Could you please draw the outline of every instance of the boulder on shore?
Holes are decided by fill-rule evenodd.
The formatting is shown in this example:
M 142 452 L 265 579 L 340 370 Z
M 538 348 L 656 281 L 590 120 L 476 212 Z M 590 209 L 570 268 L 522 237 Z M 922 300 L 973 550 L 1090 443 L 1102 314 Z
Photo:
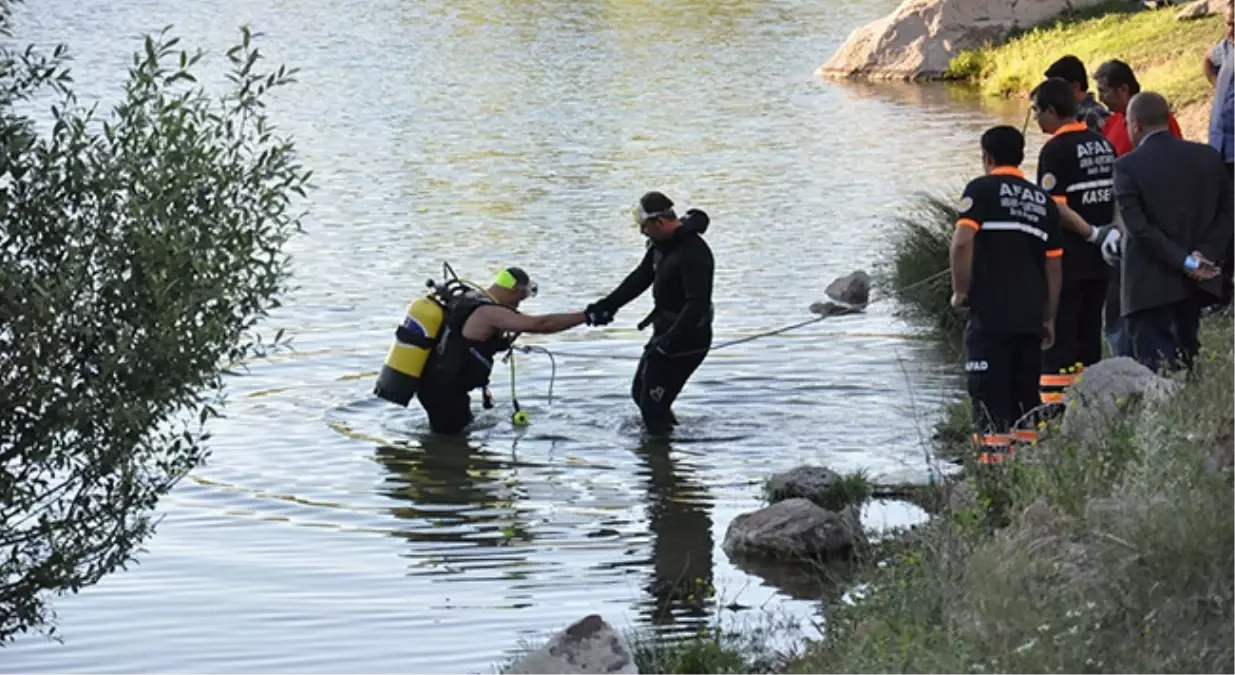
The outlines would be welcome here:
M 1176 15 L 1176 20 L 1187 20 L 1198 19 L 1215 14 L 1219 14 L 1224 11 L 1225 6 L 1229 4 L 1230 0 L 1196 0 L 1184 6 Z
M 853 507 L 848 507 L 839 513 L 827 510 L 804 498 L 793 498 L 777 502 L 756 511 L 739 515 L 729 525 L 721 548 L 728 556 L 753 556 L 796 561 L 808 561 L 846 552 L 863 539 L 859 512 Z
M 1064 434 L 1091 443 L 1098 442 L 1108 437 L 1111 431 L 1129 423 L 1142 412 L 1142 404 L 1157 404 L 1169 399 L 1178 386 L 1175 382 L 1159 376 L 1130 357 L 1117 357 L 1102 360 L 1086 368 L 1078 379 L 1069 389 L 1064 399 L 1065 410 L 1061 430 Z
M 559 633 L 543 647 L 520 658 L 503 672 L 509 674 L 635 674 L 639 672 L 630 649 L 623 638 L 606 622 L 598 615 L 593 614 L 585 617 Z
M 1082 9 L 1100 4 L 1106 0 L 906 0 L 891 14 L 854 30 L 839 50 L 815 72 L 822 77 L 909 80 L 938 79 L 943 75 L 953 57 L 963 50 L 981 47 L 984 43 L 1001 41 L 1013 30 L 1027 28 L 1044 22 L 1066 11 Z

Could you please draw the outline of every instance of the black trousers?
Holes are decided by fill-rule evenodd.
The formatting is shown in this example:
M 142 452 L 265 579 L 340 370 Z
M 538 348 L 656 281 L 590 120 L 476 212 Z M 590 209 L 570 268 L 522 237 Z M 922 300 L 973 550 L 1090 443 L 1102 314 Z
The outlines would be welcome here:
M 1041 374 L 1056 375 L 1079 364 L 1086 368 L 1102 359 L 1102 350 L 1104 306 L 1109 285 L 1108 278 L 1075 280 L 1065 284 L 1061 290 L 1059 304 L 1055 322 L 1055 343 L 1050 349 L 1041 354 Z
M 682 345 L 674 347 L 679 351 L 667 356 L 646 350 L 638 365 L 632 383 L 631 394 L 634 401 L 639 407 L 644 424 L 648 432 L 654 434 L 668 434 L 677 423 L 671 407 L 690 377 L 706 358 L 711 343 L 711 331 L 707 330 L 682 341 Z
M 976 328 L 970 323 L 966 328 L 964 344 L 966 357 L 967 385 L 973 408 L 973 417 L 979 429 L 986 433 L 1008 434 L 1018 419 L 1040 404 L 1039 379 L 1041 360 L 1041 335 L 1025 333 L 999 333 Z
M 1201 302 L 1199 298 L 1194 297 L 1183 301 L 1131 313 L 1127 317 L 1134 357 L 1139 362 L 1155 372 L 1165 364 L 1169 369 L 1192 368 L 1195 357 L 1199 350 L 1199 325 Z
M 1229 242 L 1220 260 L 1215 261 L 1222 269 L 1222 275 L 1221 298 L 1211 304 L 1223 306 L 1230 305 L 1235 294 L 1235 279 L 1232 268 L 1235 261 L 1235 236 Z M 1227 163 L 1226 168 L 1230 179 L 1235 180 L 1235 164 Z
M 462 432 L 473 420 L 470 397 L 467 391 L 449 386 L 436 386 L 423 381 L 416 397 L 427 414 L 432 431 L 441 434 L 456 434 Z

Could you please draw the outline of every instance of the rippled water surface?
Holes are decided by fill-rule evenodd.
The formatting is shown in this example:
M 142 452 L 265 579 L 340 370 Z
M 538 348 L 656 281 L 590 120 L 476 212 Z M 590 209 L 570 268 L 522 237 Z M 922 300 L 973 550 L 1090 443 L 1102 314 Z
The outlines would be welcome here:
M 810 617 L 819 611 L 809 589 L 785 589 L 736 567 L 719 548 L 729 521 L 758 504 L 758 482 L 774 471 L 807 461 L 906 481 L 926 476 L 921 439 L 955 375 L 882 304 L 798 331 L 713 352 L 676 405 L 685 426 L 669 446 L 644 443 L 627 391 L 643 336 L 633 327 L 651 305 L 642 297 L 608 327 L 526 339 L 560 352 L 550 401 L 551 362 L 540 354 L 517 358 L 518 393 L 534 424 L 512 429 L 505 370 L 494 373 L 499 407 L 485 412 L 466 442 L 432 439 L 417 405 L 403 410 L 372 398 L 372 383 L 406 304 L 447 259 L 464 275 L 485 281 L 507 263 L 526 267 L 541 285 L 527 311 L 574 311 L 612 288 L 639 259 L 643 246 L 625 211 L 641 192 L 655 188 L 712 215 L 708 238 L 716 256 L 717 343 L 800 320 L 829 279 L 857 268 L 871 269 L 884 253 L 890 220 L 914 189 L 954 185 L 978 169 L 976 134 L 998 118 L 1021 123 L 1018 103 L 999 109 L 936 87 L 839 85 L 811 76 L 855 25 L 891 10 L 896 0 L 806 1 L 282 0 L 114 0 L 106 3 L 42 0 L 18 6 L 17 38 L 71 46 L 80 93 L 114 102 L 138 34 L 173 24 L 188 44 L 210 48 L 215 65 L 243 22 L 253 25 L 269 58 L 303 68 L 299 84 L 279 94 L 272 108 L 279 127 L 293 134 L 318 183 L 304 235 L 292 245 L 299 288 L 272 322 L 293 334 L 297 352 L 251 365 L 251 374 L 233 382 L 229 418 L 218 423 L 212 458 L 163 501 L 164 521 L 138 565 L 59 603 L 61 645 L 32 637 L 6 650 L 0 669 L 111 672 L 486 672 L 527 640 L 595 611 L 615 624 L 685 629 L 734 602 Z M 901 509 L 868 512 L 872 524 L 910 519 Z M 713 585 L 716 594 L 682 592 Z

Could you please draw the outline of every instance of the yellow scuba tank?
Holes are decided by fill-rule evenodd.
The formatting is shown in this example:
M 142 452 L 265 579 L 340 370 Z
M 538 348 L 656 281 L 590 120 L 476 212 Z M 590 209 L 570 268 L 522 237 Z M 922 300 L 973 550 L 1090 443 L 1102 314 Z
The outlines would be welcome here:
M 445 308 L 435 291 L 411 302 L 402 324 L 396 329 L 395 338 L 376 382 L 374 392 L 378 397 L 405 407 L 415 395 L 424 367 L 436 344 L 444 321 Z

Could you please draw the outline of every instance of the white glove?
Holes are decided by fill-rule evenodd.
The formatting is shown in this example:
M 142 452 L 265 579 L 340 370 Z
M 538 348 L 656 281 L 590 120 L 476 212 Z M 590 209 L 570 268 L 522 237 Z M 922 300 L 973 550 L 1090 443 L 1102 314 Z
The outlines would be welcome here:
M 1122 234 L 1118 228 L 1111 227 L 1105 234 L 1101 241 L 1100 248 L 1103 257 L 1107 264 L 1113 267 L 1118 266 L 1122 256 L 1122 246 L 1123 248 Z

